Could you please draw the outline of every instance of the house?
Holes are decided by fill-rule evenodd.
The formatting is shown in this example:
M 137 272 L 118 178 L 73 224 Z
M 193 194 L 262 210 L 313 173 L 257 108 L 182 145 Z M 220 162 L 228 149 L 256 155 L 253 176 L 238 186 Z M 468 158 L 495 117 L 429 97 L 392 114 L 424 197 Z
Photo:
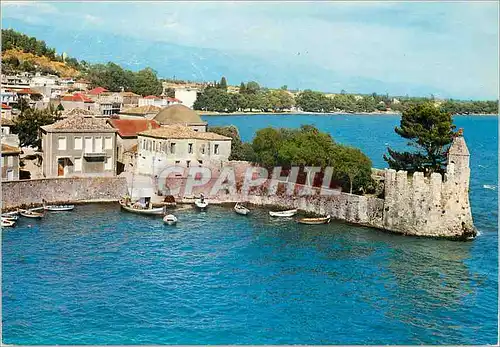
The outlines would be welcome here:
M 196 101 L 199 90 L 195 88 L 190 88 L 184 87 L 186 88 L 175 88 L 175 98 L 181 101 L 183 105 L 187 106 L 187 107 L 192 109 L 195 101 Z
M 19 180 L 19 165 L 20 161 L 19 158 L 21 151 L 19 147 L 12 146 L 7 144 L 2 141 L 1 146 L 1 163 L 2 177 L 2 181 L 6 181 Z
M 146 130 L 159 128 L 160 126 L 156 121 L 145 119 L 109 119 L 108 123 L 117 130 L 117 137 L 116 141 L 117 151 L 117 174 L 128 170 L 130 165 L 135 163 L 134 157 L 134 153 L 136 153 L 138 133 Z
M 119 113 L 120 119 L 130 118 L 133 119 L 139 119 L 143 118 L 147 119 L 151 119 L 158 114 L 161 110 L 161 108 L 156 106 L 149 105 L 147 106 L 143 106 L 130 108 L 123 110 Z
M 198 114 L 191 109 L 181 104 L 176 104 L 163 109 L 153 118 L 156 121 L 162 126 L 173 125 L 181 125 L 186 126 L 190 128 L 194 131 L 205 132 L 207 128 L 207 123 L 202 120 Z
M 123 91 L 125 92 L 120 92 L 120 94 L 122 98 L 122 108 L 129 108 L 138 106 L 138 101 L 141 96 L 132 92 L 127 92 Z
M 108 92 L 109 91 L 105 88 L 101 87 L 97 87 L 93 89 L 92 89 L 86 93 L 91 97 L 95 96 L 96 97 L 100 94 L 104 92 Z
M 43 76 L 38 73 L 31 79 L 29 86 L 32 87 L 55 86 L 54 85 L 58 84 L 59 80 L 58 76 L 52 75 L 45 75 Z
M 221 168 L 224 162 L 228 161 L 231 151 L 231 138 L 210 132 L 205 132 L 195 131 L 190 127 L 178 124 L 174 124 L 144 131 L 138 134 L 137 151 L 138 151 L 137 162 L 137 169 L 136 173 L 140 175 L 156 175 L 161 176 L 164 169 L 168 166 L 181 166 L 186 167 L 197 166 L 201 166 Z
M 6 105 L 9 106 L 13 105 L 18 103 L 18 94 L 14 91 L 10 89 L 8 89 L 2 88 L 0 92 L 1 94 L 1 103 Z
M 44 177 L 67 177 L 110 176 L 114 176 L 116 171 L 116 130 L 107 123 L 105 119 L 75 115 L 50 125 L 41 126 L 41 132 L 43 159 L 42 169 Z
M 64 108 L 65 112 L 73 109 L 82 109 L 90 111 L 96 111 L 96 106 L 94 101 L 84 95 L 80 93 L 74 93 L 76 94 L 63 96 L 60 101 L 60 103 Z
M 18 94 L 18 98 L 23 98 L 29 103 L 30 107 L 35 108 L 41 108 L 44 106 L 42 101 L 43 97 L 42 93 L 39 92 L 35 90 L 29 88 L 25 88 L 20 90 L 14 91 Z
M 152 95 L 151 95 L 138 99 L 138 105 L 141 106 L 148 106 L 146 105 L 156 106 L 162 108 L 175 104 L 180 104 L 181 100 L 175 98 L 169 97 L 160 97 Z
M 90 82 L 84 79 L 79 79 L 73 84 L 73 88 L 78 89 L 82 91 L 86 91 L 88 89 Z
M 1 136 L 8 135 L 12 133 L 12 131 L 11 130 L 14 125 L 14 123 L 11 118 L 4 118 L 3 114 L 2 113 L 1 124 Z
M 2 103 L 1 105 L 1 110 L 2 124 L 3 124 L 4 119 L 12 120 L 12 107 Z

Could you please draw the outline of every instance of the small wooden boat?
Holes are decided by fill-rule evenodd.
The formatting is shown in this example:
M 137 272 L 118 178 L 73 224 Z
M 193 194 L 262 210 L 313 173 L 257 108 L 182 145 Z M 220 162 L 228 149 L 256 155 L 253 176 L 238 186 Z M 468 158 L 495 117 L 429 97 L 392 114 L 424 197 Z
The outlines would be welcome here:
M 234 206 L 234 210 L 237 214 L 244 215 L 248 215 L 250 211 L 249 209 L 239 203 L 238 203 Z
M 168 215 L 166 215 L 163 219 L 164 223 L 170 225 L 174 225 L 176 224 L 178 220 L 174 215 L 170 214 Z
M 44 215 L 43 213 L 35 212 L 31 210 L 20 210 L 19 212 L 21 216 L 28 218 L 35 218 L 39 219 L 43 217 Z
M 330 222 L 331 218 L 330 214 L 325 217 L 311 218 L 302 218 L 298 219 L 298 223 L 303 224 L 313 225 L 326 224 Z
M 73 205 L 47 205 L 49 206 L 44 206 L 44 210 L 51 211 L 69 211 L 73 210 L 75 206 Z
M 7 219 L 3 217 L 1 219 L 1 227 L 11 227 L 15 226 L 16 222 L 15 220 Z
M 162 207 L 145 209 L 145 208 L 138 207 L 133 205 L 127 205 L 122 201 L 120 201 L 121 208 L 129 212 L 147 215 L 160 215 L 164 213 L 164 208 Z
M 292 210 L 280 211 L 269 211 L 270 216 L 275 217 L 291 217 L 297 214 L 297 209 L 290 209 Z
M 208 206 L 208 203 L 203 197 L 199 199 L 196 199 L 194 203 L 197 208 L 201 210 L 206 210 Z
M 18 216 L 17 214 L 2 214 L 1 216 L 2 220 L 4 219 L 8 220 L 17 221 L 19 217 Z

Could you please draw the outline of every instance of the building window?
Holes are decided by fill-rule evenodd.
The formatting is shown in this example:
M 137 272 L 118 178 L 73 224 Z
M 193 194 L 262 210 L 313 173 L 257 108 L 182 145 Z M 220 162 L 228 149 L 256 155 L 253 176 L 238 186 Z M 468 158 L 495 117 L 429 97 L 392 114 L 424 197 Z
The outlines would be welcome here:
M 74 140 L 74 149 L 77 150 L 81 150 L 82 148 L 83 143 L 82 142 L 82 137 L 75 137 Z
M 190 161 L 188 161 L 190 160 L 186 161 L 186 164 L 189 169 L 190 165 Z
M 107 170 L 112 170 L 112 164 L 111 157 L 106 157 L 105 161 L 105 165 L 104 169 Z
M 85 137 L 85 152 L 88 153 L 92 153 L 93 151 L 93 144 L 92 137 Z
M 189 154 L 193 153 L 193 145 L 194 144 L 190 143 L 188 145 L 188 152 Z
M 219 146 L 220 145 L 216 144 L 214 146 L 214 154 L 218 155 L 219 153 Z
M 111 150 L 112 148 L 112 138 L 110 137 L 105 137 L 105 149 L 107 150 Z
M 97 153 L 101 153 L 103 152 L 102 145 L 102 137 L 98 136 L 100 137 L 95 137 L 95 152 Z
M 196 132 L 199 130 L 197 129 L 192 129 Z
M 177 160 L 176 162 L 175 160 L 175 164 L 180 164 L 180 161 Z
M 77 172 L 81 172 L 82 170 L 82 159 L 79 157 L 74 159 L 74 171 Z
M 202 160 L 198 160 L 199 164 L 202 165 L 203 163 L 203 161 Z
M 152 151 L 155 151 L 156 142 L 154 140 L 152 143 Z
M 13 158 L 14 160 L 13 156 L 8 156 L 7 159 L 8 157 L 7 161 L 7 165 L 8 167 L 12 167 L 14 165 L 13 162 Z
M 170 152 L 173 154 L 175 154 L 175 145 L 176 145 L 175 143 L 171 143 L 170 146 Z
M 205 154 L 205 147 L 204 143 L 201 147 L 201 153 L 204 154 Z
M 58 140 L 58 150 L 66 150 L 66 137 L 59 137 Z

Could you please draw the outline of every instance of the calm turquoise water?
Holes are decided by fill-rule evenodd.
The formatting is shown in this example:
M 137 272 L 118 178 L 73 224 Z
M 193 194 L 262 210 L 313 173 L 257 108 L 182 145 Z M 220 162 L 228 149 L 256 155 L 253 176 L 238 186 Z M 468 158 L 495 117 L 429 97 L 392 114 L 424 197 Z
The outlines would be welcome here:
M 456 124 L 463 127 L 472 157 L 471 200 L 475 222 L 482 234 L 472 242 L 456 242 L 406 237 L 339 223 L 315 227 L 301 226 L 291 221 L 271 221 L 264 210 L 255 210 L 252 217 L 237 216 L 231 209 L 213 207 L 205 214 L 189 209 L 177 212 L 180 222 L 177 227 L 167 227 L 158 219 L 124 213 L 115 205 L 78 206 L 73 213 L 50 214 L 41 221 L 21 220 L 18 228 L 2 230 L 3 342 L 13 344 L 426 344 L 494 344 L 497 340 L 497 218 L 497 192 L 482 185 L 497 185 L 497 117 L 456 117 Z M 245 140 L 251 139 L 256 129 L 269 125 L 290 126 L 311 123 L 332 134 L 337 141 L 358 146 L 370 155 L 376 166 L 384 166 L 381 158 L 387 143 L 395 147 L 402 143 L 391 131 L 398 121 L 398 117 L 338 116 L 256 116 L 252 117 L 208 117 L 210 124 L 236 124 Z

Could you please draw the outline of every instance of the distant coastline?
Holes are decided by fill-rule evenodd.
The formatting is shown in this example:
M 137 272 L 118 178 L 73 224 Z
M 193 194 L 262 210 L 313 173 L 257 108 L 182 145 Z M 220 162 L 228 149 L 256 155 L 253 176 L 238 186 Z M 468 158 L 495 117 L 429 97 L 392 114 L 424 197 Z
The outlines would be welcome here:
M 383 115 L 400 116 L 401 112 L 392 111 L 378 112 L 350 112 L 352 113 L 344 112 L 241 112 L 226 112 L 204 111 L 195 110 L 196 113 L 201 116 L 242 116 L 265 115 L 271 116 L 276 115 L 276 116 L 285 115 L 315 115 L 319 116 L 338 115 L 356 115 L 379 116 Z M 455 114 L 452 116 L 498 116 L 498 114 L 492 113 L 490 114 L 476 113 L 474 114 Z

